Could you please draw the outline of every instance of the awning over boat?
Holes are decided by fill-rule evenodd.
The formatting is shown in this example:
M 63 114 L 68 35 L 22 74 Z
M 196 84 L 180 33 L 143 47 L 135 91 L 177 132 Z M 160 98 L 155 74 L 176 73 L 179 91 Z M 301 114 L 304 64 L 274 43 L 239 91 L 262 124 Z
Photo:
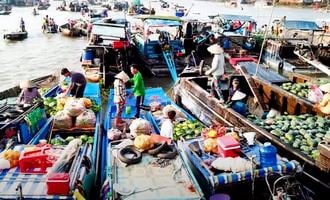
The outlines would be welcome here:
M 172 20 L 156 19 L 148 19 L 146 20 L 145 21 L 145 25 L 148 26 L 177 26 L 181 25 L 181 22 Z
M 260 64 L 259 68 L 256 75 L 259 78 L 265 81 L 272 83 L 282 83 L 290 81 L 276 72 L 272 70 L 267 68 L 264 65 Z M 257 69 L 257 64 L 254 62 L 239 62 L 238 65 L 242 68 L 244 67 L 250 75 L 254 76 Z
M 293 20 L 286 20 L 283 25 L 286 29 L 301 30 L 321 30 L 321 29 L 315 22 L 311 21 L 307 21 Z

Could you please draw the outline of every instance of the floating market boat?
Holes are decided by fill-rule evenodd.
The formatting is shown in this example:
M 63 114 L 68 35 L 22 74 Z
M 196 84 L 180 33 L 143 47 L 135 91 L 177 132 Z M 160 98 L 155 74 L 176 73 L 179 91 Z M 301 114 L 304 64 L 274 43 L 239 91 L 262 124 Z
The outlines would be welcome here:
M 282 30 L 282 35 L 274 38 L 268 38 L 266 44 L 262 59 L 268 65 L 276 70 L 282 70 L 290 72 L 310 72 L 314 70 L 316 66 L 313 66 L 305 60 L 301 60 L 294 52 L 296 49 L 298 44 L 303 43 L 308 44 L 307 48 L 308 52 L 313 52 L 309 55 L 321 55 L 316 57 L 324 64 L 329 63 L 330 56 L 328 54 L 329 48 L 325 44 L 329 43 L 330 39 L 329 35 L 323 32 L 323 31 L 315 22 L 311 21 L 289 20 L 285 20 L 284 22 L 276 21 L 274 23 L 274 28 L 278 27 L 278 31 Z
M 128 199 L 203 199 L 203 195 L 191 172 L 182 159 L 180 155 L 175 156 L 171 153 L 167 153 L 172 155 L 164 162 L 158 158 L 152 156 L 146 152 L 139 153 L 138 161 L 130 164 L 124 167 L 122 160 L 126 161 L 121 155 L 122 150 L 119 143 L 124 140 L 114 141 L 109 141 L 106 134 L 104 134 L 103 141 L 103 152 L 107 152 L 103 156 L 102 160 L 103 172 L 107 172 L 103 176 L 102 180 L 106 180 L 106 185 L 101 195 L 105 197 L 109 195 L 114 199 L 118 199 L 124 196 Z M 113 102 L 113 90 L 111 90 L 108 103 L 107 114 L 104 123 L 104 127 L 107 132 L 113 127 L 113 120 L 115 116 L 116 108 Z M 167 105 L 168 98 L 162 99 L 161 97 L 167 97 L 161 88 L 146 89 L 145 103 L 147 104 L 154 101 L 154 96 L 159 96 L 161 105 Z M 130 106 L 131 111 L 123 114 L 123 120 L 130 124 L 135 111 L 135 100 L 131 98 L 127 97 L 126 106 Z M 152 138 L 157 138 L 158 142 L 163 141 L 167 141 L 170 148 L 174 151 L 178 148 L 167 139 L 156 134 L 152 134 Z M 123 141 L 128 141 L 133 144 L 133 140 L 127 139 Z M 151 131 L 155 132 L 154 128 L 149 126 Z M 114 153 L 117 149 L 117 157 L 114 157 Z M 145 114 L 141 114 L 142 118 L 146 118 Z M 183 185 L 189 185 L 188 188 Z M 162 165 L 157 163 L 163 162 Z M 107 170 L 103 170 L 106 166 Z M 133 132 L 133 127 L 130 131 Z
M 4 34 L 3 38 L 5 39 L 12 40 L 23 40 L 27 38 L 28 36 L 28 32 L 24 32 L 18 31 L 20 32 L 13 32 L 5 34 Z
M 272 95 L 266 98 L 267 91 L 258 94 L 255 84 L 252 88 L 250 79 L 243 76 L 238 77 L 240 83 L 241 91 L 248 95 L 247 102 L 249 110 L 260 117 L 247 117 L 240 114 L 233 109 L 220 103 L 218 99 L 209 97 L 208 86 L 208 81 L 207 77 L 180 78 L 175 88 L 176 100 L 189 110 L 203 122 L 210 125 L 214 122 L 219 121 L 232 126 L 233 125 L 240 127 L 246 127 L 248 131 L 252 131 L 256 132 L 261 141 L 269 140 L 278 147 L 278 149 L 289 157 L 305 164 L 304 173 L 314 178 L 319 183 L 325 180 L 330 175 L 323 172 L 323 167 L 319 166 L 315 160 L 317 153 L 317 144 L 326 136 L 328 123 L 327 119 L 309 114 L 308 115 L 302 106 L 298 116 L 296 111 L 301 108 L 297 105 L 296 110 L 289 109 L 291 102 L 283 101 L 278 101 L 278 96 Z M 278 125 L 270 127 L 260 119 L 266 115 L 267 108 L 262 107 L 268 103 L 269 107 L 284 112 L 289 113 L 275 120 L 283 119 L 283 124 L 275 121 Z M 260 71 L 260 68 L 256 76 L 270 83 L 276 83 L 287 82 L 284 78 L 276 79 L 276 74 L 272 74 L 268 71 Z M 301 147 L 306 145 L 307 139 L 305 138 L 304 142 L 299 141 L 294 144 L 295 140 L 292 136 L 292 131 L 296 137 L 305 137 L 310 138 L 307 147 Z M 222 85 L 222 90 L 226 100 L 228 93 L 229 84 L 225 82 Z M 323 124 L 321 129 L 309 128 L 309 123 L 315 123 L 315 122 Z M 249 75 L 254 74 L 256 69 L 251 65 L 247 65 Z M 326 183 L 321 187 L 315 189 L 323 194 L 328 186 Z M 292 119 L 297 120 L 301 126 L 290 127 Z M 271 131 L 283 125 L 290 123 L 285 127 L 285 131 Z M 256 104 L 253 99 L 259 99 Z M 291 140 L 285 139 L 287 135 Z M 303 129 L 301 134 L 298 129 Z M 268 98 L 268 101 L 264 102 L 263 100 Z M 317 137 L 315 133 L 321 133 Z M 260 89 L 264 90 L 267 89 L 263 87 Z M 231 80 L 236 76 L 232 76 Z M 279 104 L 272 103 L 273 101 Z M 309 117 L 309 120 L 305 122 Z
M 70 30 L 69 28 L 69 24 L 68 23 L 61 25 L 59 28 L 59 32 L 63 33 L 62 34 L 62 35 L 70 37 L 77 37 L 81 36 L 81 30 L 78 28 L 73 27 L 73 30 Z
M 15 153 L 18 164 L 12 165 L 10 169 L 1 170 L 0 184 L 1 188 L 0 199 L 24 198 L 35 199 L 73 199 L 78 197 L 87 199 L 91 198 L 91 190 L 95 183 L 98 175 L 98 155 L 100 144 L 98 138 L 101 138 L 100 119 L 100 109 L 96 114 L 96 122 L 94 121 L 93 127 L 82 127 L 78 115 L 75 128 L 66 128 L 61 126 L 69 121 L 62 122 L 60 128 L 56 117 L 51 117 L 47 122 L 33 138 L 28 145 L 22 145 L 16 146 L 11 150 L 6 150 L 3 154 L 4 159 Z M 88 83 L 85 90 L 84 96 L 89 99 L 89 105 L 91 105 L 91 98 L 95 105 L 100 108 L 101 102 L 100 92 L 98 84 Z M 45 98 L 46 109 L 53 109 L 57 101 L 49 102 L 51 97 Z M 53 89 L 46 94 L 46 96 L 55 96 L 57 89 Z M 89 122 L 85 121 L 85 125 Z M 84 103 L 86 106 L 85 98 Z
M 183 70 L 184 62 L 184 58 L 182 53 L 183 47 L 181 40 L 174 40 L 173 38 L 178 30 L 178 29 L 182 24 L 180 19 L 176 17 L 156 16 L 138 16 L 139 22 L 136 23 L 134 30 L 132 30 L 133 34 L 133 42 L 138 53 L 139 57 L 143 63 L 142 67 L 143 66 L 154 75 L 166 75 L 170 74 L 173 80 L 175 81 L 177 74 Z
M 8 15 L 12 12 L 10 10 L 0 10 L 0 15 Z
M 225 128 L 222 134 L 215 138 L 210 138 L 206 133 L 205 137 L 200 137 L 186 141 L 180 140 L 178 144 L 180 150 L 196 177 L 200 185 L 207 196 L 213 195 L 217 193 L 222 193 L 229 194 L 232 199 L 240 199 L 243 197 L 246 199 L 262 199 L 272 195 L 265 186 L 265 182 L 269 180 L 278 178 L 285 175 L 292 175 L 301 172 L 301 166 L 296 160 L 289 161 L 285 158 L 277 154 L 272 164 L 264 164 L 263 146 L 260 142 L 256 141 L 249 145 L 247 141 L 243 136 L 239 137 L 237 131 L 233 132 L 234 128 Z M 307 195 L 293 192 L 294 195 Z M 256 134 L 252 132 L 245 133 L 245 135 L 252 134 Z M 250 184 L 254 186 L 255 190 L 251 189 Z M 274 184 L 274 188 L 282 186 Z M 232 159 L 235 164 L 230 164 Z M 211 128 L 205 132 L 214 130 Z M 222 163 L 222 168 L 220 163 Z

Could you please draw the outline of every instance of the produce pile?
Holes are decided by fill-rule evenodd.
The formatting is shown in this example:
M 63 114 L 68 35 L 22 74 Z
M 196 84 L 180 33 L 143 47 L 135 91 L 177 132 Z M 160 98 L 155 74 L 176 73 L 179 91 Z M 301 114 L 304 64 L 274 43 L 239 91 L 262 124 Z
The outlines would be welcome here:
M 253 115 L 249 115 L 247 118 L 257 125 L 265 129 L 274 135 L 280 138 L 283 142 L 292 146 L 293 148 L 298 149 L 305 154 L 315 160 L 318 156 L 319 152 L 317 149 L 318 144 L 326 138 L 330 138 L 330 120 L 319 116 L 314 116 L 310 114 L 304 114 L 300 115 L 284 115 L 273 118 L 262 120 L 257 117 Z
M 9 149 L 10 150 L 5 150 L 5 151 L 1 153 L 0 160 L 0 169 L 7 169 L 12 168 L 18 166 L 20 154 L 20 152 L 18 151 L 13 150 Z
M 88 98 L 83 98 L 61 97 L 56 99 L 48 97 L 44 99 L 44 103 L 46 112 L 48 116 L 54 116 L 54 128 L 67 129 L 71 128 L 75 126 L 81 128 L 89 128 L 94 126 L 96 119 L 95 113 L 100 112 L 101 106 L 97 104 L 97 102 Z
M 298 83 L 291 83 L 293 82 L 283 83 L 280 87 L 283 89 L 291 93 L 303 98 L 308 98 L 309 93 L 313 84 L 315 84 L 318 86 L 325 84 L 329 82 L 328 80 L 324 80 L 320 79 L 322 80 L 318 80 L 313 83 L 312 82 Z
M 204 127 L 202 123 L 196 120 L 186 120 L 185 122 L 179 123 L 174 126 L 173 140 L 176 141 L 180 139 L 180 137 L 182 137 L 187 140 L 192 139 L 201 135 L 202 130 Z
M 89 136 L 84 134 L 84 135 L 79 136 L 75 138 L 76 137 L 70 136 L 66 137 L 65 139 L 61 137 L 56 137 L 52 139 L 51 138 L 50 144 L 57 146 L 60 145 L 66 145 L 70 143 L 68 142 L 70 142 L 77 138 L 78 140 L 78 138 L 83 142 L 81 143 L 93 144 L 94 142 L 94 138 L 93 136 Z

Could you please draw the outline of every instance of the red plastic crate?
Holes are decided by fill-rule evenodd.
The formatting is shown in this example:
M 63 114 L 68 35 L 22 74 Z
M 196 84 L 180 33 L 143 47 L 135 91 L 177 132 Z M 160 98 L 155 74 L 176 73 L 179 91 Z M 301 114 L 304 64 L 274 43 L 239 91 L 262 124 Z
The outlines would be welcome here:
M 70 177 L 68 173 L 52 173 L 47 176 L 46 185 L 47 183 L 47 194 L 50 195 L 68 195 L 70 190 L 69 184 L 70 180 Z
M 45 145 L 45 146 L 37 148 L 36 150 L 24 152 L 20 154 L 19 163 L 20 172 L 22 173 L 39 174 L 43 174 L 47 173 L 47 168 L 52 166 L 55 161 L 57 160 L 57 157 L 53 156 L 51 153 L 51 149 L 50 145 Z
M 223 136 L 219 138 L 218 139 L 218 148 L 219 154 L 223 157 L 237 157 L 240 153 L 240 143 L 235 140 L 232 136 L 230 136 L 226 135 L 228 136 Z
M 128 48 L 129 46 L 129 42 L 125 41 L 113 41 L 113 43 L 112 44 L 114 49 L 119 49 Z

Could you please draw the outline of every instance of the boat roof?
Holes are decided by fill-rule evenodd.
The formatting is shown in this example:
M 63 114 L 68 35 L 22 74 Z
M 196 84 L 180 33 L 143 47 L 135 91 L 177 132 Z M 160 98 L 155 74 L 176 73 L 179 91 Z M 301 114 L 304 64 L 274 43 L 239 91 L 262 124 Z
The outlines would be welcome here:
M 311 21 L 292 20 L 285 20 L 283 24 L 283 25 L 286 29 L 303 30 L 321 30 L 321 29 L 315 22 Z
M 149 15 L 139 15 L 135 17 L 144 21 L 145 20 L 161 20 L 176 21 L 181 21 L 183 20 L 175 16 L 165 16 Z
M 253 21 L 253 22 L 256 20 L 251 17 L 253 16 L 244 15 L 240 15 L 224 14 L 219 15 L 221 14 L 217 15 L 213 15 L 208 17 L 212 19 L 214 19 L 212 18 L 219 17 L 222 19 L 227 20 L 231 20 L 235 21 L 233 20 L 246 21 Z

